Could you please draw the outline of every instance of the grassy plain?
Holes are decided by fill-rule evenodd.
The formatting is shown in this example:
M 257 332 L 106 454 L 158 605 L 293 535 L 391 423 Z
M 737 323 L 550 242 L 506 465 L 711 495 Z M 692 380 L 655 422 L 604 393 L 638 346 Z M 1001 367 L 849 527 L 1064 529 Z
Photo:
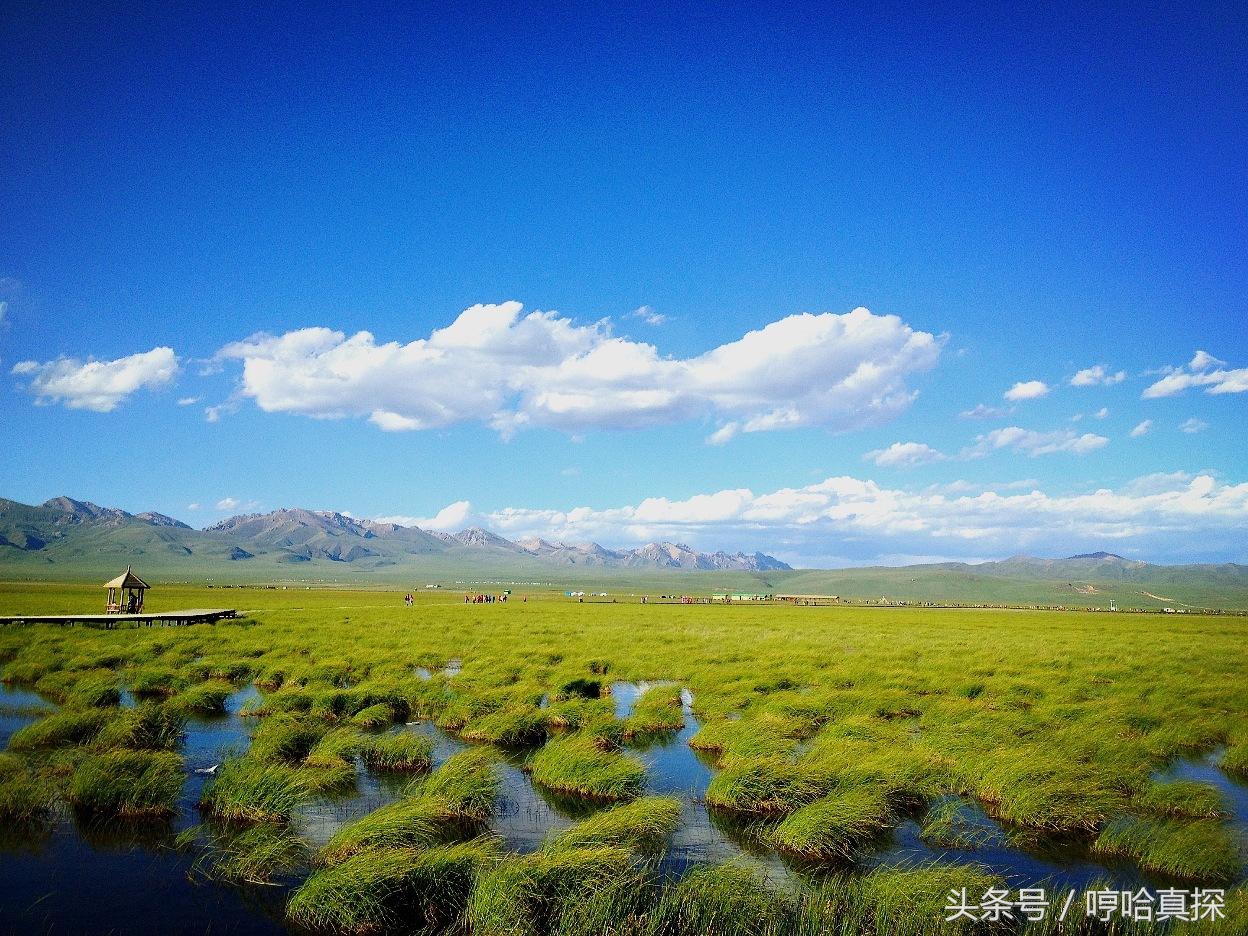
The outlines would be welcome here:
M 150 608 L 237 607 L 245 618 L 212 626 L 119 630 L 43 627 L 0 629 L 0 677 L 59 700 L 61 710 L 16 733 L 0 767 L 0 815 L 27 818 L 44 810 L 32 777 L 70 804 L 124 816 L 171 809 L 177 718 L 219 703 L 224 689 L 254 681 L 264 694 L 250 710 L 259 723 L 251 751 L 225 764 L 203 793 L 204 814 L 242 830 L 283 826 L 302 801 L 330 787 L 374 744 L 378 769 L 399 766 L 414 777 L 400 801 L 350 825 L 314 857 L 314 870 L 290 901 L 291 919 L 308 928 L 350 933 L 466 921 L 481 933 L 936 932 L 947 887 L 976 881 L 976 870 L 940 868 L 841 874 L 878 831 L 949 797 L 965 797 L 1020 833 L 1075 835 L 1100 854 L 1121 856 L 1179 879 L 1215 886 L 1242 879 L 1243 870 L 1214 789 L 1198 784 L 1159 785 L 1155 775 L 1176 759 L 1222 750 L 1228 771 L 1248 762 L 1248 620 L 1244 617 L 888 608 L 579 603 L 547 594 L 490 605 L 464 604 L 460 593 L 421 593 L 414 608 L 389 591 L 172 587 L 153 590 Z M 774 847 L 836 871 L 810 893 L 782 894 L 737 866 L 704 869 L 663 885 L 654 874 L 650 853 L 674 822 L 671 801 L 644 798 L 644 774 L 622 744 L 629 731 L 679 728 L 679 687 L 690 689 L 702 728 L 691 744 L 714 755 L 719 769 L 706 794 L 708 805 L 757 824 Z M 508 856 L 476 826 L 497 795 L 488 765 L 495 741 L 541 744 L 528 761 L 535 782 L 632 811 L 600 814 L 529 857 Z M 390 749 L 366 731 L 414 717 L 432 719 L 484 744 L 431 772 L 427 748 Z M 100 589 L 59 585 L 0 585 L 0 613 L 95 611 Z M 615 680 L 661 680 L 629 724 L 595 694 Z M 255 847 L 290 852 L 288 837 L 254 832 Z M 117 709 L 117 689 L 142 693 L 140 715 Z M 1231 893 L 1231 911 L 1248 927 L 1243 896 Z M 246 849 L 235 848 L 231 865 L 248 867 Z M 463 666 L 451 679 L 441 673 L 455 659 Z M 119 786 L 111 764 L 135 779 Z

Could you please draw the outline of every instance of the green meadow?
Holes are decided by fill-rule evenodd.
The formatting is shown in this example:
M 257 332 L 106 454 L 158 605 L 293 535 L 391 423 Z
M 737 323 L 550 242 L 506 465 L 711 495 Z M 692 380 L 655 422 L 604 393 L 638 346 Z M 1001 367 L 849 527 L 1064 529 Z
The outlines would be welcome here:
M 344 589 L 162 587 L 151 592 L 148 609 L 235 607 L 239 620 L 182 628 L 101 629 L 46 626 L 0 628 L 0 679 L 55 702 L 56 708 L 15 732 L 0 760 L 0 825 L 37 822 L 64 809 L 121 819 L 170 815 L 182 784 L 179 737 L 188 719 L 223 709 L 228 694 L 253 684 L 260 693 L 240 714 L 252 726 L 250 746 L 222 764 L 198 797 L 196 820 L 212 830 L 197 867 L 220 881 L 284 881 L 289 926 L 328 934 L 457 930 L 482 934 L 913 933 L 1012 930 L 1024 924 L 945 924 L 943 910 L 950 887 L 982 891 L 998 879 L 974 861 L 979 832 L 962 812 L 979 809 L 1018 842 L 1057 839 L 1166 883 L 1227 889 L 1227 922 L 1177 925 L 1175 931 L 1242 932 L 1248 925 L 1242 840 L 1221 790 L 1210 784 L 1161 776 L 1175 761 L 1213 757 L 1231 777 L 1248 775 L 1248 617 L 907 608 L 641 604 L 634 599 L 577 602 L 548 592 L 488 605 L 463 603 L 461 591 L 422 592 L 408 609 L 400 592 Z M 662 851 L 680 823 L 681 803 L 648 788 L 646 759 L 632 742 L 682 729 L 682 688 L 701 727 L 687 742 L 715 767 L 703 799 L 711 813 L 747 830 L 753 846 L 796 870 L 780 882 L 745 862 L 709 864 L 674 875 L 661 870 Z M 499 796 L 496 766 L 509 756 L 541 790 L 585 802 L 588 817 L 551 835 L 536 852 L 513 854 L 484 826 Z M 305 803 L 354 783 L 358 769 L 386 775 L 401 793 L 318 844 L 298 838 L 293 820 Z M 0 613 L 96 611 L 101 589 L 87 586 L 0 584 Z M 869 860 L 882 838 L 905 822 L 917 823 L 927 841 L 968 846 L 943 863 L 892 868 Z M 394 727 L 427 720 L 471 746 L 435 765 L 429 742 Z M 607 692 L 614 681 L 654 683 L 627 717 L 619 717 Z M 1045 922 L 1033 932 L 1148 932 L 1134 923 L 1061 930 Z

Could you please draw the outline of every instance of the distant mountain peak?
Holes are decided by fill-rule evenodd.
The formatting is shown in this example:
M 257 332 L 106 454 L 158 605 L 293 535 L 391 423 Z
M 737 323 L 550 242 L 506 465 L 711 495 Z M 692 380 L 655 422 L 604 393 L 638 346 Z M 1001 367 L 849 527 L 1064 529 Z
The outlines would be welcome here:
M 513 550 L 518 549 L 517 545 L 506 539 L 479 526 L 471 526 L 451 535 L 452 539 L 463 546 L 474 547 L 496 547 Z
M 1104 551 L 1098 551 L 1090 553 L 1079 554 L 1067 557 L 1070 560 L 1090 559 L 1095 560 L 1110 560 L 1131 561 L 1120 555 Z

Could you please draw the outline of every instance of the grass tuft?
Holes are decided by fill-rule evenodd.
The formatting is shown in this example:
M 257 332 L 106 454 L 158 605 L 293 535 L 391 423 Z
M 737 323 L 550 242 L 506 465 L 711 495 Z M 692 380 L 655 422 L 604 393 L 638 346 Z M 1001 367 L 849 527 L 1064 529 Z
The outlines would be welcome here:
M 80 711 L 66 710 L 55 712 L 21 728 L 12 735 L 9 741 L 9 749 L 15 751 L 30 751 L 88 743 L 93 740 L 110 720 L 109 713 L 98 710 L 89 709 Z
M 204 716 L 224 714 L 226 710 L 225 703 L 234 690 L 230 683 L 212 679 L 184 689 L 169 699 L 167 704 L 171 710 L 185 716 Z
M 172 815 L 185 777 L 181 756 L 171 752 L 134 751 L 118 749 L 84 759 L 72 777 L 67 798 L 75 808 L 87 814 L 128 818 L 133 817 Z
M 1123 817 L 1110 822 L 1100 833 L 1092 845 L 1093 853 L 1131 859 L 1145 869 L 1188 880 L 1212 883 L 1224 883 L 1234 880 L 1241 871 L 1241 863 L 1236 845 L 1226 826 L 1214 820 L 1202 820 L 1190 822 Z
M 184 737 L 185 720 L 165 705 L 155 704 L 145 704 L 132 709 L 122 711 L 105 724 L 93 741 L 98 748 L 129 748 L 135 750 L 178 750 Z
M 482 874 L 473 889 L 468 907 L 468 919 L 474 936 L 534 936 L 557 929 L 560 916 L 566 908 L 580 904 L 621 878 L 633 866 L 634 857 L 627 848 L 600 845 L 541 850 L 529 855 L 510 857 L 495 864 Z
M 20 759 L 10 754 L 0 754 L 0 821 L 11 823 L 31 823 L 46 817 L 51 810 L 53 803 L 53 794 L 47 783 L 34 775 Z
M 869 842 L 890 825 L 894 819 L 887 792 L 879 786 L 863 786 L 834 792 L 803 807 L 790 815 L 774 829 L 771 837 L 776 846 L 783 851 L 813 861 L 848 861 L 859 847 Z
M 306 865 L 308 859 L 307 848 L 302 839 L 286 825 L 262 824 L 243 828 L 229 827 L 209 831 L 201 826 L 191 827 L 178 836 L 178 845 L 196 848 L 198 852 L 192 867 L 192 873 L 207 879 L 236 883 L 269 884 L 276 878 L 292 873 Z M 206 841 L 199 841 L 206 835 Z
M 527 765 L 535 782 L 555 791 L 578 797 L 608 801 L 631 799 L 643 791 L 645 780 L 645 768 L 639 761 L 612 750 L 603 750 L 596 738 L 584 733 L 550 741 L 533 755 Z
M 561 832 L 552 839 L 549 848 L 559 848 L 600 846 L 616 846 L 642 851 L 660 847 L 674 832 L 680 816 L 681 806 L 679 800 L 672 797 L 650 796 L 604 810 Z
M 432 848 L 383 848 L 363 851 L 334 866 L 315 871 L 294 894 L 287 906 L 287 916 L 294 924 L 308 930 L 352 936 L 356 934 L 441 929 L 453 924 L 463 912 L 479 868 L 494 859 L 498 848 L 492 840 L 484 839 Z
M 503 746 L 517 747 L 541 743 L 546 738 L 546 718 L 542 712 L 531 706 L 502 709 L 468 721 L 460 731 L 461 736 L 469 741 L 494 743 Z
M 1190 781 L 1153 782 L 1136 797 L 1133 804 L 1138 810 L 1152 815 L 1191 818 L 1221 818 L 1227 814 L 1225 798 L 1217 788 L 1209 784 Z
M 427 738 L 408 732 L 401 731 L 396 733 L 377 736 L 366 741 L 360 749 L 360 755 L 365 766 L 374 771 L 415 772 L 425 772 L 431 768 L 433 743 Z
M 203 811 L 227 822 L 249 823 L 286 821 L 308 798 L 313 789 L 302 773 L 284 765 L 264 762 L 248 756 L 225 760 L 203 792 L 199 805 Z

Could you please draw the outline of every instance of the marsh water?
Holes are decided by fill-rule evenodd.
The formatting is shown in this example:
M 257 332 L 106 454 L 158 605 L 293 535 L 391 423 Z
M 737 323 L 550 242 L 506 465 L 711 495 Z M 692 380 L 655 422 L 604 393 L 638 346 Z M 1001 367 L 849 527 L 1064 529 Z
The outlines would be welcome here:
M 282 908 L 291 880 L 271 886 L 231 886 L 192 875 L 195 851 L 176 844 L 177 834 L 201 821 L 195 805 L 212 769 L 231 753 L 246 751 L 252 724 L 237 713 L 258 692 L 249 685 L 230 696 L 225 715 L 190 719 L 182 752 L 188 769 L 176 816 L 164 822 L 82 823 L 68 809 L 41 827 L 0 830 L 0 933 L 166 933 L 262 934 L 283 932 Z M 973 847 L 934 850 L 919 838 L 918 816 L 906 819 L 863 856 L 858 866 L 918 864 L 933 861 L 978 863 L 1005 877 L 1015 887 L 1041 884 L 1065 890 L 1103 881 L 1119 887 L 1172 884 L 1129 865 L 1091 856 L 1084 842 L 1021 835 L 998 824 L 972 801 L 959 803 L 961 819 L 976 831 Z M 676 874 L 699 862 L 743 861 L 781 886 L 821 870 L 793 866 L 765 847 L 750 826 L 705 806 L 702 799 L 714 772 L 713 761 L 690 748 L 687 742 L 699 728 L 688 691 L 682 692 L 683 729 L 631 742 L 630 751 L 646 763 L 649 791 L 678 797 L 682 804 L 680 823 L 662 859 L 664 869 Z M 522 768 L 528 751 L 506 751 L 498 767 L 501 791 L 488 827 L 515 853 L 537 850 L 553 831 L 568 827 L 601 807 L 551 793 L 533 784 Z M 360 769 L 355 789 L 314 800 L 294 818 L 295 830 L 314 847 L 324 843 L 343 825 L 399 797 L 410 778 L 375 775 Z M 1156 778 L 1194 780 L 1216 786 L 1225 796 L 1241 847 L 1248 847 L 1248 786 L 1231 779 L 1217 767 L 1217 752 L 1206 758 L 1176 762 Z M 0 749 L 14 731 L 54 707 L 36 694 L 0 685 Z M 435 766 L 470 744 L 424 720 L 389 729 L 417 733 L 432 740 Z M 653 685 L 616 682 L 611 686 L 617 717 L 627 717 L 640 694 Z

